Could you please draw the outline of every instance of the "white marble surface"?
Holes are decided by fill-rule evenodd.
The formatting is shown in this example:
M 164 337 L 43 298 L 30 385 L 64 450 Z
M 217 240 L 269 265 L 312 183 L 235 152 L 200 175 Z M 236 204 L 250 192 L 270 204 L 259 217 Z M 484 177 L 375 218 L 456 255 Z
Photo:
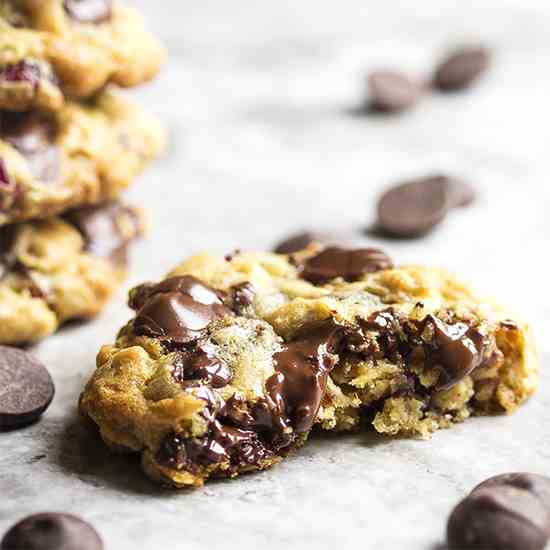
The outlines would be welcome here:
M 511 418 L 479 418 L 435 435 L 431 441 L 386 440 L 370 433 L 336 437 L 316 437 L 299 453 L 271 471 L 228 482 L 216 482 L 194 492 L 168 492 L 157 489 L 143 477 L 135 461 L 113 456 L 79 428 L 75 410 L 79 391 L 93 368 L 97 347 L 112 340 L 118 327 L 129 317 L 123 289 L 101 317 L 87 325 L 70 327 L 35 348 L 54 375 L 58 396 L 39 425 L 0 436 L 0 532 L 27 513 L 51 509 L 80 513 L 100 529 L 108 550 L 234 548 L 350 548 L 434 550 L 442 543 L 446 516 L 452 505 L 474 484 L 488 476 L 510 470 L 527 470 L 550 474 L 549 418 L 550 306 L 549 289 L 550 196 L 549 109 L 550 8 L 546 0 L 424 1 L 212 0 L 140 0 L 139 4 L 170 50 L 171 59 L 159 81 L 135 93 L 163 118 L 171 133 L 171 151 L 129 192 L 132 199 L 149 207 L 154 223 L 151 237 L 136 248 L 133 274 L 127 286 L 161 275 L 177 261 L 198 249 L 264 248 L 289 230 L 308 226 L 361 228 L 371 223 L 373 203 L 381 187 L 397 178 L 445 169 L 469 177 L 480 188 L 481 198 L 473 208 L 456 213 L 432 236 L 412 243 L 361 241 L 383 245 L 397 260 L 435 263 L 453 269 L 510 304 L 533 322 L 539 341 L 543 369 L 540 393 Z M 471 94 L 432 97 L 410 113 L 396 118 L 354 116 L 368 69 L 389 63 L 424 75 L 447 46 L 476 39 L 495 47 L 494 69 Z

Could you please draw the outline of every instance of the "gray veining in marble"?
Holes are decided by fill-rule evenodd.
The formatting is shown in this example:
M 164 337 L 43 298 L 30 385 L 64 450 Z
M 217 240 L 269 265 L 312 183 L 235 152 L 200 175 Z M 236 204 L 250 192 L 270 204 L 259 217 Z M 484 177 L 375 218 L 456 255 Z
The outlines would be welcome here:
M 104 313 L 91 324 L 69 327 L 34 349 L 52 371 L 57 387 L 56 399 L 41 423 L 24 430 L 0 435 L 0 532 L 27 513 L 51 509 L 75 512 L 92 521 L 103 535 L 108 550 L 135 550 L 225 548 L 312 549 L 360 547 L 381 550 L 435 550 L 442 543 L 446 516 L 452 505 L 474 484 L 492 474 L 521 469 L 550 474 L 549 417 L 550 307 L 549 280 L 550 205 L 549 110 L 550 6 L 543 0 L 486 0 L 482 2 L 371 0 L 233 0 L 139 0 L 151 27 L 163 38 L 172 56 L 159 81 L 133 92 L 163 119 L 172 137 L 170 151 L 131 189 L 130 198 L 149 207 L 154 225 L 150 237 L 136 248 L 131 279 Z M 421 241 L 383 243 L 372 237 L 360 241 L 383 245 L 400 262 L 434 263 L 452 269 L 505 301 L 533 322 L 541 349 L 542 385 L 538 395 L 512 417 L 476 419 L 435 435 L 431 441 L 387 440 L 370 433 L 315 438 L 295 456 L 270 471 L 229 482 L 216 482 L 193 492 L 168 492 L 156 488 L 142 476 L 135 460 L 111 455 L 81 428 L 76 417 L 76 397 L 93 367 L 97 347 L 110 341 L 130 313 L 125 306 L 125 290 L 141 280 L 158 278 L 181 258 L 204 247 L 220 251 L 269 247 L 282 234 L 304 226 L 365 228 L 372 220 L 373 202 L 381 188 L 393 179 L 442 170 L 464 175 L 479 186 L 481 197 L 474 207 L 455 213 L 438 231 Z M 494 70 L 469 94 L 430 96 L 417 109 L 398 118 L 355 116 L 367 70 L 387 63 L 423 76 L 449 45 L 474 40 L 489 43 L 495 50 Z

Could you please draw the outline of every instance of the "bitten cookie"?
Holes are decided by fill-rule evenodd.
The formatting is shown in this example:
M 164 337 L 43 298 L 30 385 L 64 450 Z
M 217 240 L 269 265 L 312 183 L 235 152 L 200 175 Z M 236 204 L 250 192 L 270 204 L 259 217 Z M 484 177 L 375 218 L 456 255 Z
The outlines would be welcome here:
M 104 346 L 98 355 L 97 368 L 81 397 L 80 410 L 97 424 L 104 441 L 113 447 L 141 453 L 144 470 L 156 480 L 177 486 L 200 485 L 210 476 L 230 476 L 271 466 L 304 442 L 313 426 L 346 431 L 365 421 L 380 433 L 427 437 L 434 430 L 460 422 L 470 415 L 513 411 L 537 388 L 537 360 L 528 328 L 442 270 L 415 266 L 395 266 L 383 252 L 372 249 L 321 248 L 314 244 L 292 256 L 263 253 L 237 254 L 223 258 L 201 253 L 185 261 L 158 284 L 147 283 L 131 290 L 129 304 L 137 314 L 120 332 L 114 346 Z
M 165 57 L 164 51 L 155 38 L 146 31 L 140 16 L 133 10 L 108 0 L 0 0 L 0 108 L 19 111 L 39 108 L 43 110 L 56 110 L 62 107 L 65 96 L 80 98 L 90 97 L 111 82 L 124 87 L 133 86 L 153 78 L 157 73 Z
M 0 229 L 0 344 L 21 344 L 37 341 L 51 334 L 66 320 L 91 318 L 103 308 L 125 277 L 128 244 L 143 232 L 142 212 L 115 202 L 98 206 L 88 207 L 68 212 L 64 218 L 60 217 L 12 225 Z
M 97 203 L 116 198 L 163 148 L 164 134 L 158 122 L 133 103 L 107 90 L 89 104 L 68 103 L 59 111 L 48 114 L 32 111 L 19 113 L 0 110 L 0 225 L 8 223 L 52 216 L 73 207 Z

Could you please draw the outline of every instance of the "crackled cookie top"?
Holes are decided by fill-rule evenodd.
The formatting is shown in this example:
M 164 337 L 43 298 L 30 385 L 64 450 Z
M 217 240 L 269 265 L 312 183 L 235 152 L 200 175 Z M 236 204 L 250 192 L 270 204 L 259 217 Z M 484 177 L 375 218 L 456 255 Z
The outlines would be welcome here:
M 110 82 L 123 86 L 132 86 L 153 78 L 159 70 L 165 55 L 160 45 L 146 30 L 140 17 L 133 10 L 108 0 L 0 0 L 0 108 L 17 111 L 38 108 L 45 110 L 56 110 L 62 107 L 65 96 L 83 98 L 92 96 Z
M 434 430 L 465 419 L 470 414 L 513 410 L 535 389 L 537 365 L 528 330 L 495 305 L 482 299 L 443 270 L 409 266 L 395 267 L 391 259 L 380 250 L 313 246 L 292 255 L 238 253 L 222 258 L 201 253 L 184 262 L 159 283 L 147 283 L 131 290 L 129 302 L 136 315 L 121 331 L 114 346 L 104 346 L 98 357 L 98 367 L 81 398 L 81 410 L 95 421 L 105 442 L 118 448 L 141 452 L 144 470 L 155 479 L 178 486 L 201 484 L 209 476 L 231 476 L 274 464 L 303 443 L 314 426 L 339 430 L 352 429 L 365 420 L 381 433 L 428 436 Z
M 54 332 L 61 323 L 70 319 L 91 317 L 99 312 L 125 277 L 128 245 L 143 231 L 143 221 L 141 211 L 114 202 L 70 211 L 63 217 L 10 225 L 0 229 L 0 344 L 19 344 L 38 340 Z
M 54 114 L 35 111 L 22 112 L 0 111 L 0 224 L 50 216 L 79 205 L 96 203 L 115 198 L 163 147 L 164 137 L 158 122 L 132 103 L 111 92 L 105 91 L 88 105 L 69 103 Z

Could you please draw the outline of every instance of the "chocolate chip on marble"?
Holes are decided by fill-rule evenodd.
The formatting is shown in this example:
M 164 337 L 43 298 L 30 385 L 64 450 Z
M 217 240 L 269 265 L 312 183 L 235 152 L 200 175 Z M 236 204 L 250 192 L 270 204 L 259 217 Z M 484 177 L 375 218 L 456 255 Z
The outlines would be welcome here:
M 394 262 L 383 252 L 375 248 L 349 249 L 338 247 L 328 247 L 312 257 L 307 259 L 300 268 L 300 276 L 314 284 L 323 284 L 335 278 L 340 277 L 347 281 L 355 281 L 365 274 L 392 268 Z
M 381 197 L 378 203 L 378 228 L 383 232 L 394 237 L 409 238 L 420 236 L 427 233 L 441 222 L 445 217 L 450 207 L 448 190 L 441 182 L 439 178 L 423 177 L 392 186 Z
M 79 23 L 85 23 L 98 24 L 110 20 L 112 13 L 112 0 L 64 0 L 63 6 L 67 14 L 75 21 Z
M 100 537 L 94 528 L 87 522 L 71 514 L 50 512 L 32 515 L 20 521 L 7 532 L 0 544 L 0 550 L 103 550 L 104 546 Z
M 488 69 L 490 62 L 490 55 L 489 50 L 483 47 L 467 47 L 459 50 L 453 53 L 441 62 L 437 68 L 434 75 L 434 86 L 443 91 L 453 91 L 463 89 L 471 85 L 484 72 Z
M 419 100 L 422 94 L 422 88 L 418 83 L 401 73 L 390 70 L 378 70 L 371 73 L 368 78 L 369 92 L 369 105 L 371 109 L 383 112 L 399 112 L 413 107 Z
M 519 473 L 517 474 L 506 474 L 489 479 L 479 485 L 455 507 L 449 518 L 447 526 L 447 539 L 450 550 L 543 550 L 550 536 L 550 510 L 548 498 L 548 479 L 532 474 Z
M 25 351 L 15 348 L 0 345 L 0 429 L 11 429 L 27 425 L 37 420 L 49 406 L 54 396 L 54 385 L 50 375 L 42 363 Z

